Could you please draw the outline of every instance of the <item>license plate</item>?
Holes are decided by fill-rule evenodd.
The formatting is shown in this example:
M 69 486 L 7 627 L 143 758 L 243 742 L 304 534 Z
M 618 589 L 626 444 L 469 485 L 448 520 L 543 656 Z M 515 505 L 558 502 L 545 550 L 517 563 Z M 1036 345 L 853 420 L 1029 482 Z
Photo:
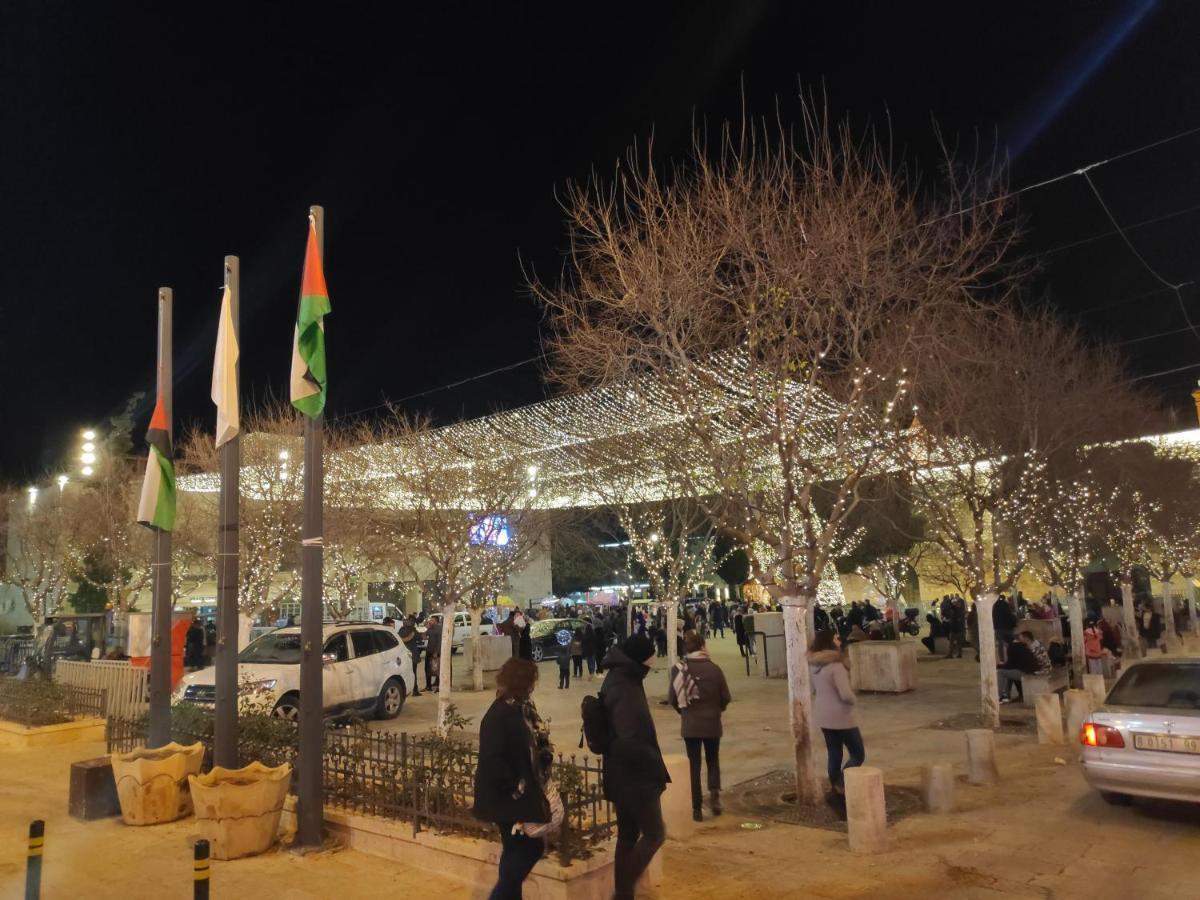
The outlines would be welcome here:
M 1133 738 L 1135 749 L 1190 754 L 1200 754 L 1200 737 L 1188 737 L 1173 735 L 1134 733 Z

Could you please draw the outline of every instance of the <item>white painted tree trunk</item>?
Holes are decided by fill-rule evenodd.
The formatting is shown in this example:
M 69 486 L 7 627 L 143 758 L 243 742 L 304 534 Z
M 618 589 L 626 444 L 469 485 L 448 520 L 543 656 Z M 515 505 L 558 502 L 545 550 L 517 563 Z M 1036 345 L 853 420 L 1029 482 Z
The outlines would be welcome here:
M 821 801 L 822 792 L 815 759 L 811 720 L 812 700 L 812 681 L 807 659 L 808 639 L 805 609 L 816 600 L 812 597 L 785 597 L 782 602 L 790 718 L 794 750 L 797 804 L 815 805 Z
M 472 686 L 475 691 L 483 691 L 484 687 L 483 656 L 483 647 L 480 638 L 481 610 L 477 608 L 472 608 L 469 613 L 471 626 L 471 654 Z
M 626 609 L 626 637 L 632 636 L 633 622 L 633 612 L 632 601 L 631 599 Z
M 1122 596 L 1122 612 L 1125 634 L 1122 643 L 1122 654 L 1130 659 L 1137 659 L 1142 656 L 1136 614 L 1134 608 L 1132 585 L 1127 576 L 1122 575 L 1120 587 Z
M 671 670 L 679 659 L 679 655 L 676 651 L 676 643 L 679 639 L 679 600 L 672 600 L 667 602 L 667 679 L 671 678 Z
M 981 711 L 985 727 L 996 728 L 1000 726 L 999 707 L 999 694 L 997 670 L 997 656 L 992 615 L 992 608 L 997 599 L 996 591 L 988 590 L 979 595 L 976 600 L 977 624 L 981 679 Z
M 1068 618 L 1071 635 L 1071 653 L 1072 659 L 1073 683 L 1075 687 L 1082 687 L 1083 681 L 1083 675 L 1086 670 L 1086 664 L 1083 637 L 1084 626 L 1083 622 L 1084 584 L 1081 580 L 1076 589 L 1070 592 L 1068 596 Z
M 1180 650 L 1180 640 L 1175 628 L 1174 613 L 1174 604 L 1169 582 L 1163 582 L 1162 595 L 1164 639 L 1168 652 L 1176 652 Z
M 893 624 L 896 638 L 898 641 L 901 637 L 900 625 L 904 620 L 905 604 L 902 596 L 897 596 L 890 599 L 890 603 L 893 613 Z
M 1200 612 L 1197 608 L 1197 590 L 1194 582 L 1191 576 L 1185 576 L 1185 589 L 1192 632 L 1194 634 L 1200 634 Z
M 438 674 L 438 707 L 437 730 L 444 733 L 447 714 L 451 701 L 452 660 L 453 637 L 456 607 L 454 602 L 449 602 L 442 605 L 442 631 L 440 645 L 440 656 Z

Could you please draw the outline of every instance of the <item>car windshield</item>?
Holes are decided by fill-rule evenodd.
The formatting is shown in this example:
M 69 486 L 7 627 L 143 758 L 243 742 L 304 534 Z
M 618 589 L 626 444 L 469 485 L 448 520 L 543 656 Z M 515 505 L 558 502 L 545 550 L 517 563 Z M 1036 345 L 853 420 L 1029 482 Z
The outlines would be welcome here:
M 300 635 L 296 633 L 287 634 L 271 633 L 262 636 L 247 646 L 239 655 L 239 662 L 247 663 L 299 664 L 301 655 Z
M 1120 706 L 1171 708 L 1194 710 L 1200 708 L 1200 664 L 1145 664 L 1131 667 L 1118 681 L 1108 696 L 1107 703 Z
M 530 629 L 530 634 L 531 638 L 539 638 L 559 629 L 564 624 L 562 620 L 543 620 L 534 623 Z

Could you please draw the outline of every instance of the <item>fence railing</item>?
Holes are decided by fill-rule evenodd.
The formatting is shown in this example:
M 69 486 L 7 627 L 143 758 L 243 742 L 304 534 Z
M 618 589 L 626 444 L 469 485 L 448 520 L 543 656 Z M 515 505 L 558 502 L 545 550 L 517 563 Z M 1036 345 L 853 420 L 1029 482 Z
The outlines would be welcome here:
M 87 717 L 104 718 L 105 693 L 103 689 L 62 685 L 40 679 L 18 680 L 5 678 L 0 680 L 0 718 L 27 727 L 33 727 L 60 724 Z
M 21 666 L 32 651 L 34 640 L 32 635 L 18 634 L 0 636 L 0 674 L 6 674 L 13 675 L 17 674 Z
M 149 696 L 149 670 L 145 668 L 135 668 L 126 660 L 73 661 L 60 659 L 55 664 L 53 678 L 56 683 L 87 688 L 98 688 L 106 691 L 107 701 L 106 716 L 128 719 L 135 719 L 147 713 Z
M 462 738 L 327 727 L 324 735 L 323 770 L 324 802 L 331 807 L 411 823 L 414 835 L 423 830 L 447 831 L 498 841 L 497 829 L 472 817 L 474 775 L 478 764 L 478 749 Z M 552 772 L 564 806 L 564 824 L 548 841 L 563 865 L 590 855 L 594 847 L 614 834 L 615 821 L 610 804 L 604 799 L 599 759 L 559 756 Z M 295 744 L 255 744 L 243 736 L 238 749 L 241 765 L 256 759 L 270 765 L 295 762 Z M 145 741 L 145 722 L 112 718 L 107 723 L 108 752 L 126 752 Z M 205 742 L 205 766 L 211 765 L 211 735 L 184 732 L 180 728 L 171 737 L 181 743 Z

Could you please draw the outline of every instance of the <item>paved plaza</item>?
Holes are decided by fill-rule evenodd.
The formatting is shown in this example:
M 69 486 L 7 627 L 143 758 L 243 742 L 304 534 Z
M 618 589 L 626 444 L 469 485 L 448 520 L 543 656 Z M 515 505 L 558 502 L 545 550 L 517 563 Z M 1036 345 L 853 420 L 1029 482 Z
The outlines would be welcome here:
M 1027 733 L 997 736 L 1001 783 L 993 787 L 973 787 L 958 779 L 959 812 L 949 815 L 910 814 L 891 827 L 889 851 L 869 857 L 850 854 L 842 832 L 784 824 L 765 815 L 748 816 L 731 795 L 729 812 L 717 820 L 708 819 L 687 839 L 667 841 L 661 898 L 1128 898 L 1180 898 L 1200 895 L 1200 878 L 1188 864 L 1200 847 L 1200 818 L 1191 806 L 1141 802 L 1131 808 L 1111 808 L 1086 786 L 1065 747 L 1040 746 Z M 190 822 L 140 829 L 126 827 L 115 819 L 85 824 L 66 817 L 68 763 L 104 752 L 100 744 L 63 746 L 30 753 L 0 751 L 0 897 L 20 893 L 25 827 L 36 816 L 47 819 L 44 897 L 189 897 Z M 868 764 L 883 767 L 888 786 L 916 786 L 924 761 L 950 761 L 964 771 L 965 741 L 961 731 L 929 726 L 955 716 L 968 716 L 977 709 L 977 668 L 967 660 L 921 660 L 919 689 L 907 695 L 861 695 L 859 714 L 866 741 Z M 213 866 L 213 897 L 266 896 L 285 898 L 375 898 L 420 891 L 417 897 L 484 897 L 453 880 L 348 850 L 329 850 L 302 859 L 284 851 Z M 713 655 L 728 674 L 735 701 L 726 714 L 722 758 L 725 787 L 732 796 L 738 783 L 787 767 L 789 752 L 784 681 L 747 677 L 732 638 L 712 641 Z M 535 700 L 550 718 L 553 738 L 562 752 L 577 752 L 579 700 L 600 683 L 577 682 L 568 690 L 557 690 L 555 663 L 545 662 Z M 391 728 L 422 731 L 432 723 L 435 700 L 424 696 L 411 701 Z M 682 752 L 674 712 L 654 703 L 661 742 L 666 753 Z M 492 695 L 465 692 L 455 698 L 461 711 L 477 722 Z M 665 665 L 646 682 L 653 696 L 665 690 Z M 1005 710 L 1006 719 L 1029 714 L 1014 706 Z

